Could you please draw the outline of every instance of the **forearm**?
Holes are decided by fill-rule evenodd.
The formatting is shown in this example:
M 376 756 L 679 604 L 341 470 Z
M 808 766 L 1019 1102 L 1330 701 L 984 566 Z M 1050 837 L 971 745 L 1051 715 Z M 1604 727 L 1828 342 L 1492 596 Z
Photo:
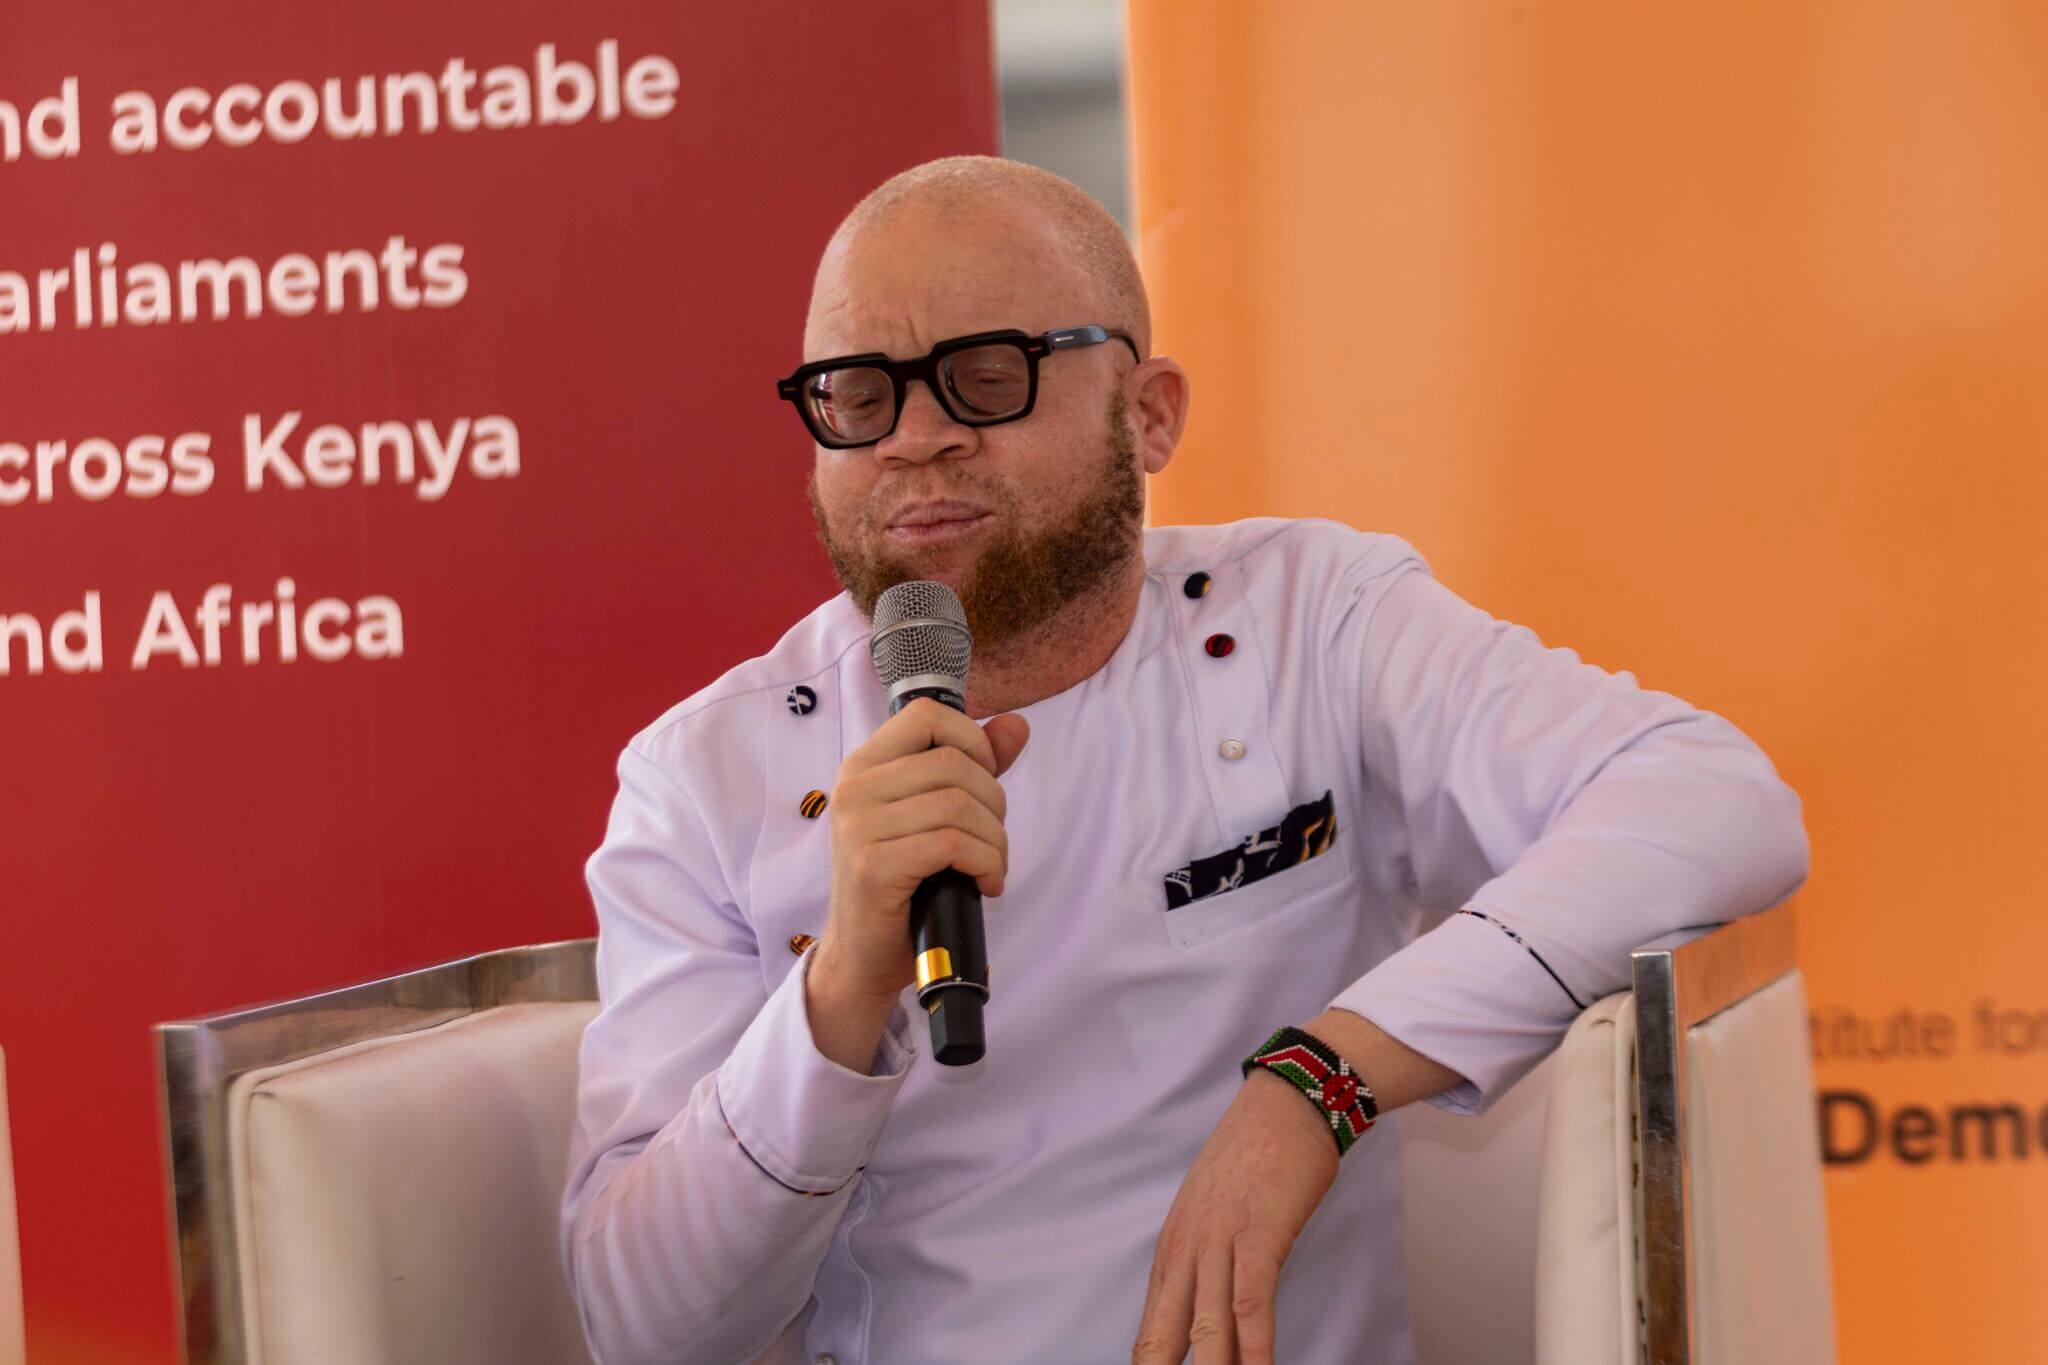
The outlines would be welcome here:
M 1300 1027 L 1335 1050 L 1369 1087 L 1380 1113 L 1388 1113 L 1407 1104 L 1440 1093 L 1464 1081 L 1462 1075 L 1407 1046 L 1364 1017 L 1347 1009 L 1332 1007 Z
M 845 1036 L 833 1046 L 866 1048 L 856 1071 L 826 1055 L 807 1006 L 808 971 L 816 965 L 814 949 L 776 989 L 717 1068 L 699 1077 L 677 1111 L 631 1156 L 580 1158 L 569 1188 L 569 1274 L 591 1341 L 606 1364 L 679 1359 L 744 1359 L 764 1348 L 805 1303 L 911 1061 L 907 1016 L 885 1016 L 865 1038 Z M 631 1133 L 637 1121 L 628 1113 L 612 1120 L 616 1129 Z M 840 1019 L 848 1036 L 866 1025 Z
M 766 1346 L 805 1303 L 857 1182 L 828 1195 L 809 1196 L 785 1188 L 757 1167 L 728 1128 L 716 1097 L 715 1075 L 704 1078 L 683 1115 L 614 1173 L 576 1232 L 570 1263 L 573 1286 L 596 1357 L 610 1365 L 690 1359 L 746 1359 Z
M 1612 757 L 1506 871 L 1475 891 L 1464 907 L 1479 911 L 1504 932 L 1511 929 L 1557 978 L 1577 1009 L 1629 984 L 1629 953 L 1645 943 L 1684 928 L 1711 925 L 1754 913 L 1787 897 L 1807 876 L 1808 853 L 1799 800 L 1751 741 L 1721 717 L 1702 713 L 1661 727 Z
M 1778 779 L 1763 755 L 1723 719 L 1702 713 L 1659 728 L 1612 757 L 1504 870 L 1469 893 L 1464 909 L 1385 960 L 1331 1001 L 1333 1010 L 1350 1010 L 1459 1073 L 1443 1094 L 1422 1096 L 1454 1112 L 1480 1112 L 1554 1046 L 1579 1012 L 1604 995 L 1628 988 L 1631 951 L 1676 930 L 1722 922 L 1763 908 L 1787 896 L 1806 874 L 1807 848 L 1796 795 Z
M 821 940 L 805 983 L 805 1002 L 812 1035 L 819 1053 L 845 1069 L 863 1075 L 869 1074 L 890 1012 L 898 997 L 868 997 L 846 988 L 826 945 Z

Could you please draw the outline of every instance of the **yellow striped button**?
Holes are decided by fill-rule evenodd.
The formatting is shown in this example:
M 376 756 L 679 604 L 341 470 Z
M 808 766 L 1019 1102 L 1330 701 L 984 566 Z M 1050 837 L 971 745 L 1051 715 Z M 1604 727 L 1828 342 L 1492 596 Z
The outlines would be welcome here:
M 800 811 L 805 819 L 815 819 L 824 812 L 829 799 L 824 792 L 814 789 L 805 794 L 800 803 Z

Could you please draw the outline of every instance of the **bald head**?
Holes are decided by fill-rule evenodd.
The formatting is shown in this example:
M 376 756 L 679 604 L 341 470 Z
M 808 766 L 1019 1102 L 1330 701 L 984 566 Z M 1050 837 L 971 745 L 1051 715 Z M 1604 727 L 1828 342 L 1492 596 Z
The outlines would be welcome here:
M 1135 259 L 1117 222 L 1099 202 L 1068 180 L 1040 168 L 996 157 L 962 156 L 929 161 L 895 175 L 865 196 L 841 222 L 821 258 L 813 296 L 813 324 L 821 305 L 829 307 L 848 265 L 881 239 L 914 240 L 941 225 L 952 225 L 959 235 L 979 237 L 985 246 L 973 263 L 982 280 L 932 281 L 933 287 L 988 288 L 991 294 L 1038 294 L 1094 309 L 1089 317 L 1057 316 L 1047 327 L 1097 323 L 1129 332 L 1142 354 L 1150 354 L 1149 305 Z

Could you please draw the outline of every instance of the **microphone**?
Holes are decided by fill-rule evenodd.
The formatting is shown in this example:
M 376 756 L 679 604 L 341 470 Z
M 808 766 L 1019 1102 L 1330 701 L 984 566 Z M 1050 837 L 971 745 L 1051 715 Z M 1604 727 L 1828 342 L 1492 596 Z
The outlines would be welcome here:
M 988 994 L 988 968 L 980 892 L 973 878 L 950 866 L 923 880 L 909 899 L 909 924 L 916 960 L 919 1003 L 928 1011 L 932 1053 L 939 1063 L 951 1066 L 970 1065 L 984 1056 L 983 1006 Z M 921 580 L 900 583 L 883 592 L 874 611 L 871 653 L 875 669 L 888 694 L 891 716 L 919 697 L 930 697 L 965 713 L 964 690 L 973 642 L 957 595 L 942 583 Z

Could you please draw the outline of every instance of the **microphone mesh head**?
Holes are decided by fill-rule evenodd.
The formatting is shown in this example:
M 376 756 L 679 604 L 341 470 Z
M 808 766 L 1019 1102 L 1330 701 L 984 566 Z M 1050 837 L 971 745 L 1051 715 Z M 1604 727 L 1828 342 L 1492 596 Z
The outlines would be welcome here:
M 872 662 L 885 689 L 911 676 L 936 674 L 958 681 L 958 690 L 964 692 L 972 645 L 963 607 L 955 593 L 943 583 L 919 580 L 900 583 L 886 590 L 878 600 L 873 615 L 874 632 L 871 645 Z

